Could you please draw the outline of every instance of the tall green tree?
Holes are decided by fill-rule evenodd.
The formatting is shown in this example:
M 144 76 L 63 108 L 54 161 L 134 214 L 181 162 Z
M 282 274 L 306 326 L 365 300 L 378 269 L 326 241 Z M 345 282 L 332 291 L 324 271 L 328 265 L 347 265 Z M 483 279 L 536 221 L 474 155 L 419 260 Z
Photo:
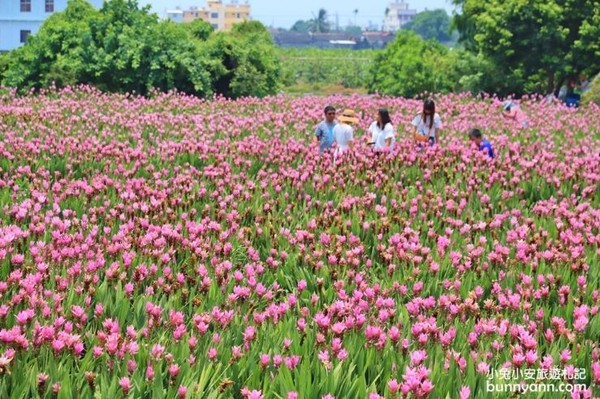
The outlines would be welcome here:
M 290 31 L 295 32 L 300 32 L 305 33 L 309 32 L 318 33 L 326 33 L 330 31 L 331 27 L 328 18 L 327 11 L 324 9 L 320 9 L 317 14 L 313 19 L 305 20 L 297 20 L 294 24 L 290 29 Z
M 290 31 L 295 32 L 307 33 L 307 32 L 311 31 L 312 26 L 314 25 L 312 20 L 304 21 L 306 20 L 299 20 L 294 23 L 294 24 L 290 29 Z
M 208 39 L 214 30 L 210 23 L 201 19 L 196 19 L 192 21 L 184 24 L 184 25 L 193 38 L 199 40 L 204 41 Z
M 132 92 L 144 95 L 155 89 L 166 91 L 176 89 L 193 95 L 208 96 L 216 92 L 229 96 L 264 96 L 275 92 L 279 82 L 279 63 L 271 37 L 265 27 L 258 22 L 249 22 L 235 26 L 232 33 L 215 35 L 206 23 L 178 24 L 171 21 L 162 21 L 146 7 L 140 8 L 136 0 L 113 0 L 105 2 L 101 10 L 96 10 L 84 0 L 69 0 L 66 11 L 53 14 L 43 25 L 38 34 L 32 36 L 25 45 L 3 57 L 0 69 L 3 85 L 25 91 L 49 86 L 53 83 L 59 87 L 80 84 L 90 84 L 107 91 Z
M 211 60 L 209 68 L 213 81 L 213 90 L 226 96 L 233 98 L 245 96 L 257 96 L 261 97 L 275 93 L 279 87 L 281 66 L 272 38 L 266 28 L 259 21 L 249 21 L 234 25 L 231 34 L 220 32 L 212 36 L 203 48 L 203 52 L 208 55 Z
M 444 9 L 439 9 L 435 10 L 427 10 L 416 14 L 413 20 L 406 24 L 403 28 L 408 30 L 412 30 L 421 36 L 424 40 L 435 39 L 441 42 L 447 42 L 451 40 L 450 31 L 451 23 L 450 18 Z
M 317 17 L 314 19 L 313 32 L 322 33 L 326 33 L 330 31 L 331 29 L 328 19 L 327 11 L 325 9 L 321 8 L 322 9 L 319 9 Z
M 453 90 L 456 84 L 455 76 L 451 75 L 447 62 L 447 55 L 449 50 L 438 42 L 433 40 L 425 41 L 415 33 L 411 31 L 402 30 L 397 35 L 393 42 L 388 44 L 386 48 L 376 56 L 372 71 L 372 77 L 369 87 L 369 91 L 387 95 L 394 95 L 408 97 L 414 97 L 425 91 L 432 92 L 447 92 Z
M 89 24 L 91 20 L 99 17 L 99 12 L 85 0 L 70 0 L 64 12 L 52 14 L 42 26 L 37 34 L 31 36 L 26 44 L 10 52 L 6 57 L 6 68 L 2 82 L 6 86 L 19 88 L 26 92 L 32 88 L 46 87 L 54 83 L 59 87 L 83 82 L 87 66 L 84 57 L 85 47 L 89 42 Z
M 476 52 L 480 52 L 493 61 L 507 78 L 518 82 L 523 91 L 554 91 L 567 76 L 573 76 L 585 71 L 592 72 L 600 70 L 597 39 L 600 35 L 600 0 L 453 0 L 454 4 L 460 7 L 462 13 L 456 17 L 455 24 L 466 47 Z

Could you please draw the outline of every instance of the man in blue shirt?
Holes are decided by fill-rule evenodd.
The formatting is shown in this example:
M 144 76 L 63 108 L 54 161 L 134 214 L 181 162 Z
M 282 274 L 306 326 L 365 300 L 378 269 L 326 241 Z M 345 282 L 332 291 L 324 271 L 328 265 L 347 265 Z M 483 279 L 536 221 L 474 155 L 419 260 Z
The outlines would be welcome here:
M 329 150 L 333 145 L 334 140 L 333 129 L 336 125 L 337 121 L 335 120 L 336 112 L 335 108 L 331 106 L 327 106 L 324 111 L 325 119 L 317 127 L 315 131 L 315 140 L 319 142 L 319 151 L 321 155 L 324 152 Z
M 490 142 L 484 139 L 483 139 L 481 131 L 478 129 L 472 129 L 469 133 L 469 137 L 471 141 L 475 143 L 478 147 L 480 151 L 485 151 L 488 156 L 492 159 L 494 158 L 494 153 Z

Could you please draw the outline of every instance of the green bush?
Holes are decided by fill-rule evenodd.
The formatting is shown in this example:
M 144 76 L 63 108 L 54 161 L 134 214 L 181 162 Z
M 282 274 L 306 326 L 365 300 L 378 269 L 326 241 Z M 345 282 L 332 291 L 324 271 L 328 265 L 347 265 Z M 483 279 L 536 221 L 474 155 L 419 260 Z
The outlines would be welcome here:
M 133 92 L 145 95 L 156 89 L 163 91 L 175 90 L 200 96 L 209 96 L 216 92 L 229 97 L 250 96 L 263 96 L 275 93 L 279 84 L 279 63 L 272 40 L 265 27 L 258 22 L 240 24 L 229 34 L 213 34 L 211 26 L 204 22 L 177 24 L 170 21 L 161 21 L 145 7 L 140 9 L 136 0 L 113 0 L 106 2 L 101 10 L 97 10 L 84 0 L 69 0 L 66 11 L 53 14 L 43 25 L 37 35 L 32 35 L 26 44 L 8 54 L 0 64 L 0 79 L 5 86 L 18 88 L 22 92 L 54 85 L 59 88 L 69 85 L 88 84 L 109 92 Z
M 9 61 L 8 55 L 4 53 L 0 53 L 0 82 L 2 82 L 2 80 L 6 71 L 8 69 L 9 63 L 8 65 Z
M 598 74 L 591 83 L 591 86 L 589 90 L 583 94 L 582 100 L 584 104 L 588 104 L 592 102 L 600 106 L 600 74 Z
M 387 95 L 414 97 L 426 92 L 432 93 L 467 92 L 477 94 L 482 92 L 491 93 L 504 93 L 508 90 L 517 90 L 522 81 L 514 76 L 509 77 L 499 72 L 498 68 L 489 58 L 461 49 L 448 49 L 435 40 L 426 41 L 410 31 L 401 31 L 396 38 L 384 51 L 377 55 L 373 67 L 369 91 Z
M 252 21 L 234 25 L 234 28 L 230 34 L 220 32 L 212 35 L 202 48 L 202 52 L 211 60 L 208 66 L 212 79 L 212 90 L 227 97 L 235 98 L 245 96 L 256 96 L 261 97 L 276 93 L 280 84 L 280 63 L 270 35 L 264 26 L 256 21 Z
M 416 34 L 409 31 L 400 31 L 394 41 L 387 46 L 385 50 L 376 56 L 372 71 L 371 81 L 369 85 L 369 91 L 387 95 L 392 95 L 408 97 L 414 97 L 425 91 L 430 92 L 439 92 L 444 93 L 453 90 L 455 84 L 452 80 L 452 72 L 448 72 L 447 55 L 449 50 L 438 42 L 433 40 L 425 41 Z

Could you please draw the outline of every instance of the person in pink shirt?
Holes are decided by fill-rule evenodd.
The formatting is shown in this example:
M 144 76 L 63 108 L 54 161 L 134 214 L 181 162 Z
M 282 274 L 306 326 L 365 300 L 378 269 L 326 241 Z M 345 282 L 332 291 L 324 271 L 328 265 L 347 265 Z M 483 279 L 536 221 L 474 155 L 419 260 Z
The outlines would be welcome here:
M 510 100 L 504 101 L 503 115 L 506 119 L 510 119 L 516 121 L 520 126 L 524 128 L 528 127 L 528 122 L 527 118 L 525 114 L 517 104 Z

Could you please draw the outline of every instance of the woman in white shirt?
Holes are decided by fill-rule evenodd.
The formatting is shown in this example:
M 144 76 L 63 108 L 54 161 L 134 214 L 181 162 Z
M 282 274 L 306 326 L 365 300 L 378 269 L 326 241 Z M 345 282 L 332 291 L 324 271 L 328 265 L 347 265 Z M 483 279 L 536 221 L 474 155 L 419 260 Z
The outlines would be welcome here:
M 334 140 L 337 146 L 334 155 L 334 159 L 339 158 L 343 153 L 352 148 L 354 139 L 353 135 L 354 131 L 352 124 L 358 123 L 358 119 L 355 115 L 354 111 L 350 109 L 346 109 L 338 119 L 339 123 L 334 127 L 333 132 Z
M 376 121 L 372 123 L 369 129 L 372 135 L 372 139 L 370 143 L 374 149 L 379 151 L 386 148 L 393 149 L 395 141 L 395 133 L 389 113 L 387 109 L 381 107 L 376 116 Z
M 412 125 L 416 127 L 416 132 L 414 137 L 417 142 L 429 142 L 430 146 L 434 145 L 436 141 L 436 132 L 442 129 L 442 123 L 440 118 L 435 109 L 435 103 L 429 99 L 424 102 L 422 113 L 416 116 L 412 121 Z

